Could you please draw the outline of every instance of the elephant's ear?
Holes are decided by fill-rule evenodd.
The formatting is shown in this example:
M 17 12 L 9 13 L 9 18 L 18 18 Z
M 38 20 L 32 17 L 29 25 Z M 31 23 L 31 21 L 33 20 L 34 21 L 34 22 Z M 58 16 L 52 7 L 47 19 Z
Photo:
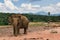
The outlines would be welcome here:
M 11 24 L 11 17 L 8 17 L 8 21 L 9 23 L 7 24 Z
M 8 20 L 9 24 L 12 24 L 12 16 L 9 16 Z

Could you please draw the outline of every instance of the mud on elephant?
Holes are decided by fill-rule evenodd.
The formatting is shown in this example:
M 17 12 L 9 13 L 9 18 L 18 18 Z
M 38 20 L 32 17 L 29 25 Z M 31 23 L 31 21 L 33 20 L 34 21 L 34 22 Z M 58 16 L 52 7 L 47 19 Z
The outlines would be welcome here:
M 24 16 L 20 14 L 13 14 L 15 15 L 11 15 L 8 20 L 9 20 L 9 24 L 10 22 L 13 26 L 13 33 L 16 37 L 19 33 L 19 29 L 23 28 L 24 30 L 24 34 L 28 33 L 27 32 L 29 21 L 26 16 Z

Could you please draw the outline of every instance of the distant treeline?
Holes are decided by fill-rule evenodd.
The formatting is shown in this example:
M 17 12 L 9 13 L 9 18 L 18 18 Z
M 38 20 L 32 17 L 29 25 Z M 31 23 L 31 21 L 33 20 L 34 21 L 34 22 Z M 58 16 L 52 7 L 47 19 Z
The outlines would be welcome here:
M 53 22 L 59 22 L 60 20 L 60 16 L 48 16 L 44 15 L 46 16 L 42 15 L 35 15 L 31 14 L 27 13 L 29 14 L 21 14 L 27 17 L 30 21 L 31 22 L 48 22 L 50 20 Z M 0 13 L 0 25 L 8 25 L 8 17 L 12 15 L 13 14 L 15 13 Z

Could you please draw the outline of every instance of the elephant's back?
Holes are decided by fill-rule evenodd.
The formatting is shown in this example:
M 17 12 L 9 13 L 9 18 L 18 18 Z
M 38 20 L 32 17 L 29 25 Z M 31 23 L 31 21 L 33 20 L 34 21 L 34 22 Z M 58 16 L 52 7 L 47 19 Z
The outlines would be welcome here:
M 24 24 L 29 23 L 29 21 L 27 17 L 25 16 L 21 16 L 21 20 L 22 20 Z

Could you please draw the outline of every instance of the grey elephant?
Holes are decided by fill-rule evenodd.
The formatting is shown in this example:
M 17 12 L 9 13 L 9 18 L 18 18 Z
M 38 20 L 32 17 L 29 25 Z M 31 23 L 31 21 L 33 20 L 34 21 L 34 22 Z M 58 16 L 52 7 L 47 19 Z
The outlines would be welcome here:
M 10 16 L 9 19 L 8 19 L 10 24 L 13 25 L 13 32 L 14 36 L 17 36 L 19 33 L 19 29 L 23 28 L 24 30 L 24 34 L 28 33 L 27 32 L 28 27 L 29 23 L 29 21 L 26 16 L 24 16 L 20 14 L 14 14 Z

